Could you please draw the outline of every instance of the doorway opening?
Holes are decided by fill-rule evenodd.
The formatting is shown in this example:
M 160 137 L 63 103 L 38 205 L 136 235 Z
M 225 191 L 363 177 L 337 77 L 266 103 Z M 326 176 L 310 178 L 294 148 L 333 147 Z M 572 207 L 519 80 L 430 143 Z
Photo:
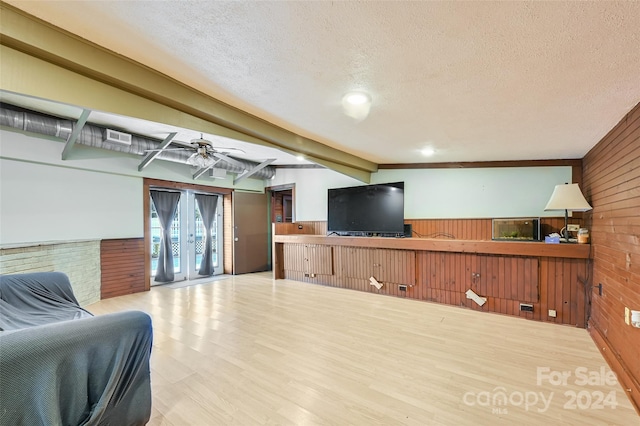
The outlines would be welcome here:
M 156 192 L 169 192 L 177 196 L 174 215 L 170 218 L 166 218 L 165 228 L 163 229 L 161 217 L 151 194 L 149 203 L 150 225 L 151 231 L 150 246 L 150 285 L 156 285 L 171 282 L 201 278 L 223 273 L 223 196 L 215 194 L 202 194 L 192 190 L 180 190 L 160 188 L 152 188 Z M 172 273 L 166 273 L 163 268 L 164 263 L 171 263 Z M 164 241 L 162 236 L 166 233 L 170 243 Z M 158 279 L 158 273 L 162 278 Z
M 267 188 L 270 194 L 271 216 L 271 223 L 291 223 L 295 221 L 295 209 L 294 205 L 295 189 L 295 184 L 288 184 L 286 185 L 280 185 Z

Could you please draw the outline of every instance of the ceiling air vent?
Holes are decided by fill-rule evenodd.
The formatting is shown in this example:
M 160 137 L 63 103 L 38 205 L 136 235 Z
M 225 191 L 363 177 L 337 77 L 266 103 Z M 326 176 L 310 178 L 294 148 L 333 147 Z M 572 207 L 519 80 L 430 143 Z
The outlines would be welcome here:
M 224 169 L 216 168 L 211 168 L 209 171 L 209 177 L 211 177 L 217 179 L 225 179 L 228 172 Z
M 130 146 L 132 141 L 132 137 L 130 134 L 124 133 L 109 129 L 106 129 L 105 142 L 109 142 L 121 144 Z

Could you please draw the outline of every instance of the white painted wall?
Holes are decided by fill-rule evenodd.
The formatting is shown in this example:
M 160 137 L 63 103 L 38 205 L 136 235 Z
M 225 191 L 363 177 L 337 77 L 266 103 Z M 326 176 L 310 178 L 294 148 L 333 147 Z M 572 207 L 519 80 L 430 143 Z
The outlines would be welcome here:
M 62 162 L 61 155 L 64 145 L 61 141 L 0 129 L 0 246 L 30 242 L 143 237 L 142 198 L 142 177 L 148 177 L 172 181 L 193 183 L 190 168 L 164 161 L 155 161 L 141 173 L 137 172 L 140 157 L 80 146 L 74 149 L 71 159 Z M 372 175 L 372 183 L 405 181 L 405 217 L 409 219 L 428 218 L 469 218 L 558 216 L 561 212 L 543 212 L 544 207 L 555 185 L 571 181 L 571 167 L 534 167 L 530 168 L 434 169 L 382 170 Z M 327 169 L 279 169 L 275 178 L 268 185 L 296 183 L 295 215 L 297 221 L 327 220 L 327 189 L 363 184 L 357 180 Z M 263 180 L 245 179 L 237 189 L 261 192 L 264 188 Z M 229 177 L 225 180 L 199 180 L 194 182 L 213 186 L 233 187 Z
M 362 185 L 362 182 L 331 170 L 325 169 L 277 169 L 276 175 L 269 185 L 273 186 L 277 185 L 295 183 L 295 221 L 327 221 L 327 189 L 340 187 Z
M 405 218 L 410 219 L 445 218 L 480 218 L 562 216 L 561 212 L 545 212 L 544 208 L 556 184 L 571 182 L 571 166 L 555 167 L 493 168 L 461 169 L 418 169 L 382 170 L 372 175 L 372 183 L 379 183 L 405 181 Z M 327 220 L 327 189 L 348 186 L 362 185 L 363 183 L 335 172 L 324 169 L 279 169 L 271 185 L 296 183 L 296 197 L 295 204 L 297 221 L 308 221 Z
M 142 179 L 132 177 L 65 168 L 57 166 L 30 163 L 0 159 L 0 241 L 3 245 L 15 243 L 139 237 L 143 237 L 143 202 Z
M 405 218 L 410 219 L 435 218 L 491 218 L 559 216 L 560 212 L 545 212 L 544 209 L 556 185 L 572 181 L 571 166 L 555 167 L 489 168 L 381 170 L 372 177 L 372 183 L 405 181 Z
M 196 181 L 192 179 L 192 169 L 181 164 L 164 161 L 155 161 L 141 172 L 136 171 L 141 158 L 137 156 L 81 146 L 74 147 L 71 158 L 63 162 L 60 157 L 65 144 L 55 139 L 29 135 L 14 131 L 0 130 L 0 246 L 6 246 L 34 242 L 62 241 L 143 237 L 143 177 L 222 187 L 233 187 L 232 177 L 222 180 L 201 178 Z M 264 188 L 263 180 L 245 179 L 236 189 L 262 192 Z

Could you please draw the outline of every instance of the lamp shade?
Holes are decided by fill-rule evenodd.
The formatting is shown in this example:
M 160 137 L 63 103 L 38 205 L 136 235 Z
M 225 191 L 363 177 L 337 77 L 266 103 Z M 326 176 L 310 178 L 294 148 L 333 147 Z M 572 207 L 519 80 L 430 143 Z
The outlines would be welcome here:
M 592 208 L 584 197 L 578 185 L 579 184 L 564 184 L 556 185 L 552 194 L 544 210 L 546 211 L 553 210 L 588 211 L 592 209 Z

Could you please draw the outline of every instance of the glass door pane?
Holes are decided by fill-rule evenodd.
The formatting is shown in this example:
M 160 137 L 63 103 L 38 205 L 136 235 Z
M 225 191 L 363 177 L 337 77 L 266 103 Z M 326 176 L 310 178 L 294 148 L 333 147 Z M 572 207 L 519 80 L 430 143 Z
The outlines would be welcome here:
M 214 275 L 223 273 L 222 250 L 222 196 L 218 197 L 216 212 L 211 233 L 207 239 L 203 220 L 193 192 L 185 190 L 181 195 L 179 204 L 171 228 L 172 251 L 175 277 L 174 281 L 189 279 L 202 278 L 198 273 L 203 257 L 206 244 L 212 244 L 212 258 L 214 266 Z M 153 201 L 150 202 L 151 223 L 151 285 L 160 284 L 153 281 L 157 267 L 162 231 Z
M 196 274 L 200 267 L 200 266 L 204 252 L 206 242 L 205 235 L 206 231 L 204 226 L 203 221 L 198 204 L 196 201 L 194 212 L 195 238 L 194 257 L 195 255 L 194 264 Z
M 184 203 L 184 197 L 181 196 L 174 219 L 171 226 L 171 242 L 175 279 L 175 281 L 184 280 L 186 276 L 184 272 L 186 263 L 183 254 L 187 252 L 184 242 L 185 240 L 183 233 L 182 224 L 186 222 L 183 219 L 183 211 L 185 211 Z M 162 231 L 154 203 L 151 199 L 150 205 L 151 217 L 151 285 L 155 285 L 160 284 L 153 280 L 156 274 Z
M 223 271 L 220 253 L 222 249 L 219 243 L 218 235 L 221 235 L 222 215 L 222 196 L 218 197 L 216 213 L 210 235 L 206 236 L 206 231 L 201 213 L 198 204 L 195 200 L 195 194 L 189 194 L 190 203 L 193 207 L 193 215 L 192 217 L 193 229 L 189 231 L 189 236 L 193 235 L 194 244 L 192 248 L 191 263 L 194 267 L 190 271 L 190 278 L 195 278 L 199 277 L 198 271 L 199 271 L 207 243 L 212 246 L 212 257 L 214 268 L 214 274 L 221 274 Z

